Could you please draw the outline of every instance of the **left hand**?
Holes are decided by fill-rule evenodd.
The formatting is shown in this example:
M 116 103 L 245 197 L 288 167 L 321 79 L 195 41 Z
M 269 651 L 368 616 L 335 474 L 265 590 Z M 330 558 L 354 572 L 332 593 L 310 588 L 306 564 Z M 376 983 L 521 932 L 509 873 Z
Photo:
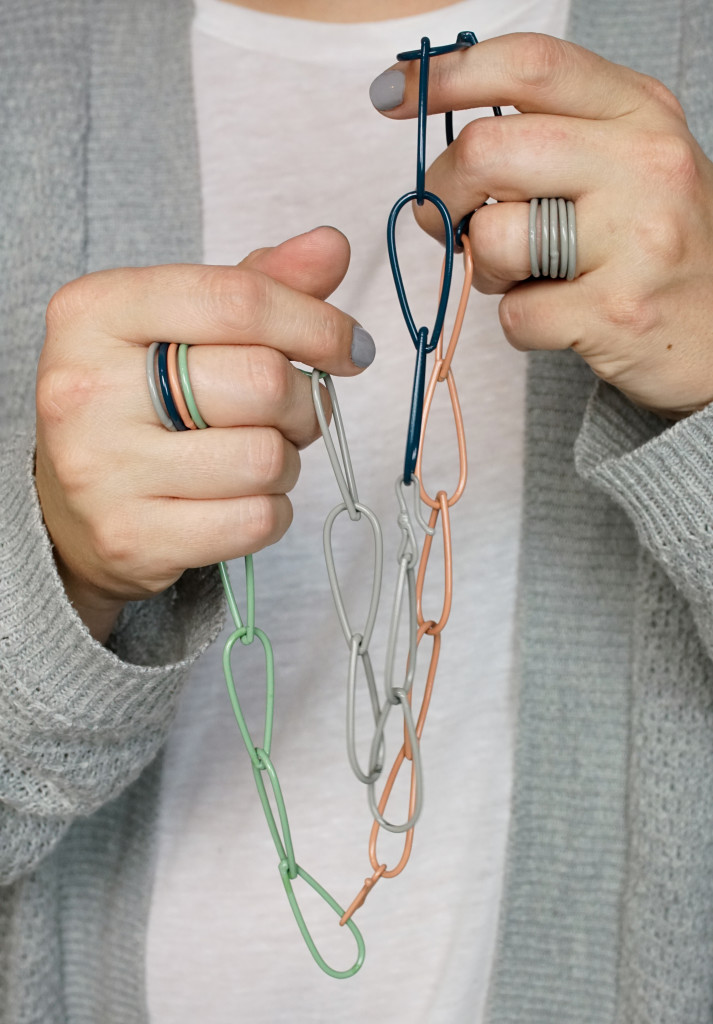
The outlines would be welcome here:
M 543 35 L 515 34 L 488 40 L 468 49 L 430 60 L 429 113 L 496 105 L 517 107 L 518 115 L 480 118 L 469 123 L 426 173 L 426 188 L 444 199 L 454 223 L 491 197 L 499 201 L 477 210 L 470 228 L 479 291 L 504 294 L 499 315 L 507 340 L 519 350 L 575 348 L 598 376 L 617 387 L 637 404 L 675 420 L 713 402 L 713 166 L 690 133 L 681 106 L 672 93 L 657 80 L 612 63 L 576 45 Z M 575 200 L 578 237 L 577 279 L 571 282 L 547 279 L 531 280 L 528 243 L 529 199 L 544 196 Z M 397 119 L 417 116 L 419 61 L 394 65 L 405 74 L 404 101 L 385 115 Z M 427 232 L 442 237 L 442 221 L 430 203 L 413 209 Z

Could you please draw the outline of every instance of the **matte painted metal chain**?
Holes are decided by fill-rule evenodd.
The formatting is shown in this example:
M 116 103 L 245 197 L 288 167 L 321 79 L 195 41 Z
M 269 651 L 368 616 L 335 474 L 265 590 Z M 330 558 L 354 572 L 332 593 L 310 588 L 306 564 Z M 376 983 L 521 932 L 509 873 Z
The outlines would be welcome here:
M 469 238 L 463 234 L 464 281 L 450 342 L 444 350 L 442 337 L 436 347 L 435 361 L 424 397 L 419 452 L 413 476 L 419 487 L 413 491 L 414 509 L 409 510 L 402 476 L 395 482 L 401 540 L 397 555 L 398 570 L 391 611 L 384 674 L 384 700 L 380 706 L 369 648 L 379 604 L 383 566 L 383 540 L 379 520 L 371 509 L 359 500 L 341 413 L 331 377 L 312 371 L 313 398 L 325 442 L 343 500 L 326 517 L 323 536 L 326 565 L 339 621 L 349 652 L 347 683 L 347 755 L 355 776 L 366 785 L 373 822 L 369 842 L 369 858 L 373 872 L 342 917 L 340 923 L 353 924 L 351 918 L 380 877 L 392 878 L 401 872 L 410 858 L 415 826 L 423 803 L 423 773 L 420 745 L 434 685 L 441 647 L 441 636 L 450 615 L 452 592 L 452 560 L 450 510 L 464 492 L 467 469 L 464 426 L 452 366 L 472 285 L 473 263 Z M 332 541 L 333 524 L 339 515 L 346 512 L 355 521 L 365 516 L 373 533 L 373 553 L 371 597 L 364 627 L 355 629 L 349 621 L 335 563 Z M 430 496 L 421 478 L 422 447 L 431 408 L 439 384 L 448 389 L 457 439 L 459 476 L 450 496 L 443 488 Z M 360 661 L 375 724 L 366 770 L 361 767 L 355 745 L 355 704 Z M 438 617 L 427 617 L 423 607 L 423 594 L 433 541 L 440 527 L 444 557 L 443 599 Z M 375 788 L 384 768 L 385 728 L 392 708 L 398 705 L 404 717 L 404 738 L 378 799 Z M 386 819 L 387 806 L 399 774 L 406 763 L 410 765 L 408 818 L 398 825 Z M 432 640 L 430 660 L 421 703 L 416 718 L 412 708 L 412 690 L 419 646 L 427 635 Z M 378 859 L 377 839 L 381 828 L 396 833 L 405 833 L 403 852 L 397 864 L 390 868 Z M 408 653 L 402 675 L 396 676 L 396 645 L 405 603 L 407 607 Z M 323 407 L 319 381 L 323 378 L 330 396 L 338 445 L 332 441 Z M 423 521 L 419 503 L 424 502 L 430 510 L 428 522 Z M 416 527 L 425 534 L 420 556 Z
M 350 978 L 362 967 L 365 954 L 365 945 L 359 929 L 350 920 L 349 924 L 357 945 L 356 959 L 349 969 L 335 970 L 324 960 L 311 935 L 292 884 L 299 878 L 318 894 L 340 919 L 343 915 L 343 909 L 323 886 L 297 863 L 284 799 L 277 772 L 271 758 L 274 706 L 274 661 L 272 645 L 266 633 L 255 624 L 255 587 L 252 554 L 244 558 L 246 586 L 246 622 L 242 620 L 225 561 L 219 563 L 220 574 L 234 628 L 225 644 L 223 652 L 223 670 L 232 708 L 251 763 L 256 788 L 278 857 L 278 867 L 287 898 L 303 938 L 314 960 L 325 973 L 337 979 Z M 257 745 L 251 735 L 239 700 L 232 667 L 233 652 L 240 646 L 250 646 L 256 639 L 263 648 L 265 669 L 265 708 L 262 739 Z M 166 347 L 177 349 L 176 380 L 181 379 L 174 392 L 177 397 L 182 390 L 185 401 L 184 411 L 187 419 L 198 429 L 206 429 L 207 425 L 198 412 L 189 379 L 186 359 L 187 345 Z M 276 818 L 271 803 L 266 779 L 278 814 Z M 152 366 L 149 381 L 153 375 Z
M 460 33 L 454 45 L 433 48 L 425 37 L 419 50 L 397 55 L 399 60 L 420 59 L 418 143 L 416 189 L 399 198 L 391 211 L 387 231 L 388 250 L 397 293 L 407 328 L 417 352 L 403 474 L 395 481 L 401 542 L 397 554 L 398 571 L 390 618 L 384 677 L 384 701 L 380 706 L 369 647 L 378 610 L 383 568 L 383 537 L 377 517 L 359 498 L 339 405 L 332 379 L 316 370 L 312 374 L 313 399 L 321 430 L 342 498 L 326 519 L 323 536 L 326 565 L 339 621 L 349 652 L 347 684 L 347 753 L 354 775 L 366 786 L 373 820 L 369 843 L 369 858 L 373 871 L 339 922 L 352 925 L 351 917 L 380 878 L 399 875 L 410 857 L 415 826 L 423 804 L 423 774 L 420 743 L 432 694 L 441 647 L 441 635 L 450 615 L 452 595 L 452 559 L 450 510 L 464 492 L 467 470 L 464 427 L 452 367 L 453 356 L 459 339 L 472 284 L 473 260 L 467 232 L 470 214 L 454 229 L 447 207 L 438 196 L 425 190 L 425 154 L 429 64 L 431 56 L 466 48 L 478 42 L 474 33 Z M 407 299 L 396 251 L 395 230 L 400 211 L 410 202 L 434 204 L 443 219 L 446 245 L 438 307 L 431 336 L 426 327 L 417 328 Z M 335 565 L 332 537 L 334 521 L 345 511 L 353 522 L 365 517 L 374 535 L 371 598 L 364 628 L 354 629 L 349 620 Z M 423 441 L 436 388 L 444 383 L 448 390 L 457 438 L 459 478 L 451 494 L 440 489 L 431 497 L 420 478 Z M 444 557 L 443 601 L 438 618 L 426 618 L 423 607 L 423 591 L 434 538 L 440 526 Z M 375 724 L 366 770 L 361 767 L 355 746 L 355 704 L 360 662 Z M 391 710 L 398 705 L 403 716 L 403 742 L 378 799 L 375 790 L 384 768 L 385 730 Z M 443 346 L 443 330 L 452 276 L 455 244 L 463 246 L 464 281 L 453 330 L 446 350 Z M 407 820 L 398 824 L 386 819 L 386 811 L 396 781 L 406 761 L 411 765 Z M 414 720 L 412 697 L 418 649 L 425 635 L 432 638 L 430 660 L 419 712 Z M 403 852 L 397 864 L 390 868 L 378 859 L 377 842 L 380 829 L 405 834 Z M 397 678 L 396 650 L 406 604 L 408 657 Z M 331 401 L 339 452 L 332 439 L 322 404 L 321 378 L 325 382 Z M 426 355 L 436 353 L 429 384 L 425 387 Z M 445 115 L 447 144 L 453 140 L 452 114 Z M 404 491 L 415 479 L 419 487 L 413 490 L 412 513 Z M 425 533 L 420 560 L 415 526 Z M 431 509 L 427 524 L 421 516 L 421 501 Z
M 380 877 L 392 877 L 401 872 L 411 853 L 414 826 L 422 808 L 423 790 L 420 744 L 440 653 L 441 637 L 451 608 L 452 566 L 449 511 L 464 491 L 466 468 L 465 439 L 451 363 L 462 325 L 473 272 L 472 258 L 467 233 L 468 217 L 454 230 L 445 204 L 424 188 L 429 57 L 476 44 L 474 33 L 460 33 L 455 45 L 431 49 L 428 38 L 422 40 L 421 50 L 397 56 L 401 60 L 421 59 L 417 188 L 397 201 L 391 213 L 388 231 L 389 250 L 398 296 L 417 354 L 404 472 L 396 484 L 401 541 L 397 555 L 398 571 L 391 613 L 384 678 L 385 700 L 380 705 L 369 648 L 378 610 L 383 568 L 383 542 L 380 524 L 374 512 L 360 501 L 332 378 L 315 369 L 312 373 L 313 401 L 343 501 L 329 513 L 324 526 L 324 549 L 329 578 L 340 624 L 349 650 L 347 698 L 347 752 L 355 776 L 367 786 L 373 821 L 368 853 L 374 871 L 347 911 L 297 863 L 283 794 L 271 755 L 274 706 L 274 657 L 269 637 L 255 624 L 255 590 L 252 555 L 245 558 L 247 617 L 243 624 L 225 563 L 218 564 L 234 627 L 223 651 L 223 667 L 231 705 L 250 760 L 256 787 L 278 858 L 278 867 L 290 906 L 308 949 L 321 970 L 335 978 L 349 978 L 361 968 L 365 954 L 364 941 L 351 916 Z M 446 248 L 438 310 L 430 341 L 427 328 L 416 329 L 407 301 L 396 256 L 395 225 L 400 209 L 412 200 L 433 202 L 441 214 L 445 226 Z M 365 623 L 359 631 L 351 628 L 336 571 L 332 542 L 333 524 L 344 511 L 353 522 L 365 517 L 373 531 L 374 549 L 371 598 Z M 458 483 L 450 497 L 441 489 L 431 498 L 420 480 L 422 442 L 436 386 L 445 382 L 449 391 L 458 441 L 460 472 Z M 350 929 L 357 943 L 357 958 L 349 969 L 338 971 L 326 963 L 312 939 L 292 884 L 298 877 L 315 891 Z M 257 745 L 252 738 L 239 701 L 232 668 L 232 656 L 238 645 L 247 646 L 258 640 L 265 658 L 265 713 L 262 739 Z M 438 619 L 425 618 L 423 607 L 424 583 L 433 540 L 440 521 L 445 561 L 444 598 Z M 364 674 L 375 724 L 366 771 L 360 767 L 355 741 L 355 701 L 360 663 Z M 461 300 L 449 346 L 444 354 L 441 338 L 452 274 L 454 243 L 463 245 L 466 272 Z M 400 706 L 405 737 L 379 799 L 374 787 L 383 773 L 386 723 L 393 707 Z M 407 821 L 395 824 L 385 818 L 386 808 L 398 774 L 406 760 L 412 765 Z M 412 709 L 412 691 L 419 645 L 427 634 L 433 641 L 424 693 L 416 721 Z M 380 828 L 406 835 L 402 856 L 394 868 L 379 863 L 375 846 Z M 191 422 L 201 430 L 207 426 L 198 414 L 187 373 L 185 346 L 179 347 L 178 368 Z M 408 657 L 396 681 L 396 647 L 405 604 L 408 626 Z M 340 454 L 332 441 L 323 407 L 320 380 L 324 380 L 331 399 Z M 426 354 L 437 352 L 430 382 L 424 396 Z M 419 483 L 413 491 L 413 513 L 409 509 L 404 489 L 414 479 Z M 420 558 L 414 523 L 426 534 Z M 453 141 L 452 115 L 446 114 L 447 143 Z M 421 518 L 421 501 L 431 508 L 428 524 Z

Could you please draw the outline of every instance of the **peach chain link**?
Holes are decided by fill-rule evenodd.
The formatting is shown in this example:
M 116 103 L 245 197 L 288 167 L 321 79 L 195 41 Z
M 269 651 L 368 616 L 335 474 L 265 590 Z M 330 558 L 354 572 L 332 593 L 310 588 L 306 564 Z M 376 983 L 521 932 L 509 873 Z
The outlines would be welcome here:
M 449 343 L 444 355 L 442 334 L 435 350 L 435 361 L 424 398 L 421 437 L 415 475 L 419 483 L 421 501 L 430 507 L 429 526 L 422 548 L 416 583 L 418 633 L 417 648 L 426 635 L 432 638 L 431 657 L 415 731 L 419 744 L 423 732 L 433 690 L 441 648 L 441 635 L 448 621 L 452 602 L 452 558 L 450 510 L 464 493 L 467 475 L 467 463 L 464 425 L 451 363 L 460 337 L 473 281 L 473 258 L 469 237 L 464 233 L 461 240 L 463 248 L 464 278 L 459 304 Z M 456 430 L 459 464 L 459 478 L 456 488 L 450 496 L 442 489 L 433 497 L 427 493 L 422 477 L 421 463 L 429 415 L 437 386 L 447 384 Z M 381 824 L 374 820 L 370 834 L 368 852 L 373 874 L 368 878 L 340 920 L 340 924 L 345 925 L 362 905 L 379 878 L 391 878 L 401 873 L 410 858 L 413 845 L 414 826 L 406 832 L 402 854 L 397 864 L 391 868 L 378 860 L 377 842 Z M 423 590 L 435 533 L 440 520 L 444 552 L 444 597 L 439 619 L 425 619 L 423 609 Z M 383 817 L 399 772 L 406 761 L 411 763 L 409 818 L 414 814 L 416 803 L 416 779 L 410 740 L 404 726 L 404 742 L 395 759 L 378 804 L 379 813 Z M 408 694 L 409 705 L 412 698 L 411 689 Z

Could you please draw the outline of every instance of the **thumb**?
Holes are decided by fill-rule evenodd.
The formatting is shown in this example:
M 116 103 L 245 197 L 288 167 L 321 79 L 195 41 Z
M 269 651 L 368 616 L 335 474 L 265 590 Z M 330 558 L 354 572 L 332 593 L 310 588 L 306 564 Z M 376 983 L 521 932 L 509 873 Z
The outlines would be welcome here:
M 276 246 L 259 249 L 250 253 L 238 266 L 255 269 L 296 290 L 321 299 L 327 298 L 342 281 L 348 268 L 350 257 L 350 247 L 347 238 L 334 227 L 322 226 L 293 237 Z

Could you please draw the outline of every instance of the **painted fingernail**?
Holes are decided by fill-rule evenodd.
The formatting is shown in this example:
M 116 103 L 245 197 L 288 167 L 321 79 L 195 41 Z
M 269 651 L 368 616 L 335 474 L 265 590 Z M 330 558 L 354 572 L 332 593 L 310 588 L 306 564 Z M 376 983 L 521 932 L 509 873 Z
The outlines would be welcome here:
M 373 362 L 375 355 L 375 344 L 373 339 L 369 333 L 359 325 L 355 325 L 353 329 L 353 333 L 350 356 L 355 366 L 362 368 L 368 367 Z
M 403 102 L 405 87 L 405 76 L 403 71 L 392 69 L 384 72 L 373 81 L 370 87 L 369 93 L 371 101 L 375 108 L 380 111 L 388 111 L 394 109 Z

